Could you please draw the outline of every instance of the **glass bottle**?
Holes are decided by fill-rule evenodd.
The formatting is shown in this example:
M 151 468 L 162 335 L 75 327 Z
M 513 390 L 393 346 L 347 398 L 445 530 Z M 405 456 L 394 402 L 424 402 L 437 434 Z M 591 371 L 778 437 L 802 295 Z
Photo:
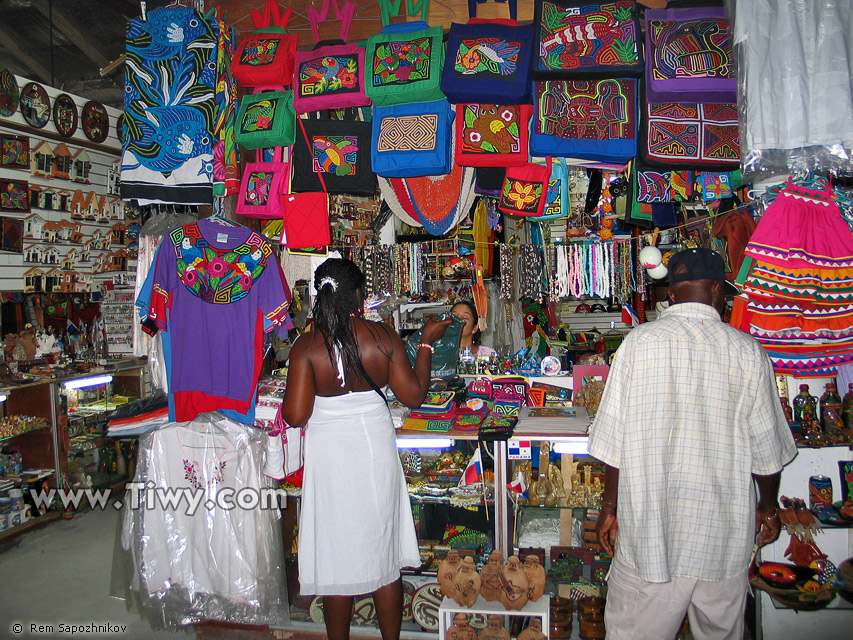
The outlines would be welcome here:
M 845 428 L 849 430 L 853 429 L 853 383 L 849 383 L 847 392 L 844 396 L 842 403 L 843 407 L 843 421 Z
M 461 349 L 459 356 L 461 373 L 466 374 L 473 374 L 475 369 L 473 353 L 471 347 L 465 347 Z
M 790 424 L 794 422 L 793 412 L 787 397 L 784 396 L 780 398 L 781 405 L 787 421 Z
M 825 386 L 825 390 L 820 399 L 820 422 L 825 432 L 835 428 L 840 428 L 840 424 L 842 413 L 842 402 L 837 390 L 836 384 L 828 382 Z
M 810 395 L 808 384 L 800 384 L 800 393 L 794 399 L 793 417 L 795 422 L 803 424 L 805 429 L 805 423 L 817 419 L 817 407 L 818 401 L 816 397 Z

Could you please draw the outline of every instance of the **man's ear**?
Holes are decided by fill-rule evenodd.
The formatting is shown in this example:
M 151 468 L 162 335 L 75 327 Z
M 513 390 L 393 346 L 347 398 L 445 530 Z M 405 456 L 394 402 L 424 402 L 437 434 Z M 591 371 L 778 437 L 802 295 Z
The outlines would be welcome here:
M 673 287 L 668 285 L 667 290 L 667 296 L 670 303 L 673 304 L 675 303 Z

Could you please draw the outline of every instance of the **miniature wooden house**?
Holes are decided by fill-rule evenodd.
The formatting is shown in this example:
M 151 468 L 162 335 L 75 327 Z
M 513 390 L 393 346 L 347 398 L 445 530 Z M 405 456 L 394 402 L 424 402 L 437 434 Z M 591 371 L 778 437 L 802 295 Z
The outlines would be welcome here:
M 60 285 L 60 291 L 64 293 L 69 293 L 77 291 L 77 284 L 79 273 L 74 270 L 63 270 L 62 275 L 62 281 Z
M 27 246 L 24 251 L 24 262 L 29 263 L 42 263 L 42 255 L 43 249 L 40 244 L 33 244 Z
M 86 184 L 90 184 L 90 175 L 92 163 L 89 155 L 86 149 L 81 149 L 72 157 L 72 163 L 69 175 L 70 179 L 74 181 Z
M 24 293 L 34 293 L 43 291 L 44 279 L 45 272 L 41 269 L 37 267 L 33 267 L 24 273 Z
M 120 250 L 107 254 L 107 261 L 105 267 L 105 271 L 126 271 L 128 264 L 128 257 L 126 249 L 122 248 Z
M 44 279 L 44 291 L 47 293 L 51 293 L 59 290 L 62 280 L 62 271 L 58 268 L 55 267 L 46 272 Z
M 58 265 L 60 261 L 59 254 L 59 250 L 55 247 L 48 247 L 42 252 L 42 256 L 41 263 L 49 265 Z
M 97 222 L 105 224 L 109 222 L 110 218 L 110 210 L 108 196 L 104 194 L 98 195 L 98 207 Z
M 100 211 L 99 208 L 99 198 L 97 193 L 91 190 L 86 197 L 86 204 L 84 210 L 84 216 L 86 220 L 94 221 L 98 220 Z
M 66 143 L 61 143 L 53 151 L 54 155 L 51 176 L 55 178 L 69 179 L 72 163 L 72 154 Z
M 86 201 L 88 194 L 84 194 L 83 190 L 76 190 L 72 196 L 70 210 L 72 218 L 85 218 Z
M 53 149 L 47 141 L 42 141 L 35 149 L 31 151 L 31 156 L 30 171 L 31 175 L 39 177 L 51 177 L 53 169 L 54 155 Z
M 42 237 L 42 230 L 45 223 L 45 218 L 37 214 L 33 213 L 28 216 L 24 219 L 24 238 L 41 239 Z
M 124 245 L 126 241 L 126 231 L 127 227 L 123 222 L 119 222 L 112 225 L 111 230 L 111 244 L 117 244 Z
M 59 232 L 61 228 L 58 222 L 52 221 L 44 223 L 42 237 L 42 241 L 48 243 L 54 243 L 59 241 Z

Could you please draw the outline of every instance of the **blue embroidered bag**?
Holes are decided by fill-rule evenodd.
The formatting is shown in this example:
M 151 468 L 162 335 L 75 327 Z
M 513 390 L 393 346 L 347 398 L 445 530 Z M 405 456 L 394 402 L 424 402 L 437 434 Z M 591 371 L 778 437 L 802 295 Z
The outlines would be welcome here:
M 533 25 L 519 26 L 516 20 L 516 0 L 508 0 L 511 20 L 488 20 L 476 18 L 476 0 L 469 0 L 469 22 L 465 24 L 452 23 L 449 31 L 445 64 L 441 79 L 441 89 L 451 103 L 495 103 L 509 105 L 525 104 L 530 102 L 530 68 L 534 37 Z
M 406 104 L 384 107 L 375 107 L 373 116 L 371 160 L 374 173 L 384 177 L 410 177 L 448 174 L 453 161 L 452 148 L 452 123 L 455 115 L 446 99 L 433 102 Z
M 534 82 L 534 115 L 530 139 L 531 155 L 575 158 L 592 161 L 624 164 L 637 155 L 637 80 L 628 78 L 599 80 L 538 80 Z

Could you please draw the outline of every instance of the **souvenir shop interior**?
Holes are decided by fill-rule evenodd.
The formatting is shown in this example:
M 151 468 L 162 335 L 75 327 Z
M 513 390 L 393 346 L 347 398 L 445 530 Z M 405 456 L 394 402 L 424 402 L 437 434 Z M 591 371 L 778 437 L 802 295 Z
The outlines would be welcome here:
M 239 633 L 324 632 L 323 598 L 300 593 L 299 561 L 304 431 L 286 424 L 281 411 L 294 340 L 313 325 L 314 271 L 329 258 L 348 258 L 364 273 L 364 317 L 397 331 L 414 365 L 427 317 L 451 318 L 446 334 L 431 346 L 431 383 L 422 406 L 410 409 L 384 388 L 417 535 L 421 564 L 403 569 L 403 637 L 460 640 L 602 639 L 610 561 L 594 534 L 604 489 L 604 466 L 587 452 L 587 434 L 605 387 L 613 355 L 632 328 L 655 319 L 668 305 L 667 262 L 679 250 L 700 246 L 719 252 L 727 269 L 725 322 L 755 337 L 769 355 L 798 455 L 783 471 L 780 490 L 781 537 L 755 557 L 745 623 L 750 638 L 843 637 L 853 620 L 853 102 L 850 2 L 752 2 L 677 0 L 293 0 L 139 2 L 115 55 L 123 99 L 112 105 L 53 86 L 24 66 L 0 68 L 0 323 L 0 566 L 37 531 L 53 535 L 98 507 L 72 497 L 90 489 L 126 499 L 115 519 L 115 543 L 99 551 L 114 597 L 154 631 L 190 630 L 198 637 L 242 637 Z M 155 500 L 143 487 L 194 489 L 214 505 L 194 512 Z M 353 632 L 378 637 L 376 605 L 369 594 L 354 598 Z M 235 509 L 217 502 L 224 489 L 249 501 Z M 17 619 L 14 598 L 3 598 L 1 619 Z M 686 619 L 679 638 L 692 638 Z

